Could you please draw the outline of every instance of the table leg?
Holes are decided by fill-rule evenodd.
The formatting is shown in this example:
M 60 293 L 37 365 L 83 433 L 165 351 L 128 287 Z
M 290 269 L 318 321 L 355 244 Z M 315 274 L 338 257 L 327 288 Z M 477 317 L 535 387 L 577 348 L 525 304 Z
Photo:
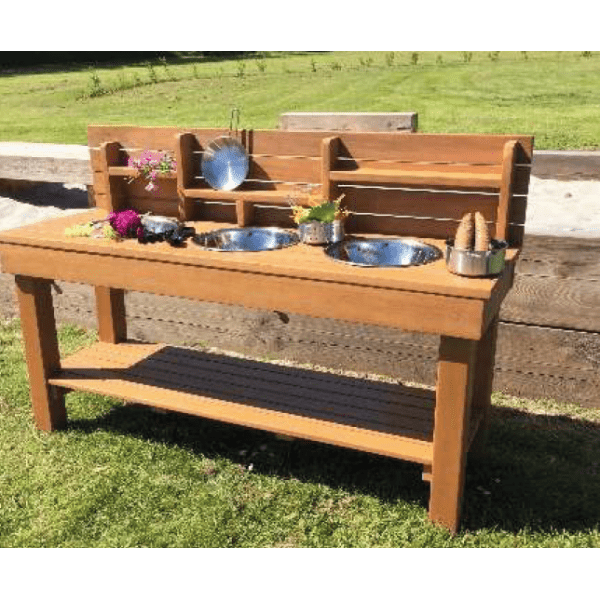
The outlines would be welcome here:
M 470 408 L 478 344 L 476 341 L 442 336 L 440 342 L 436 394 L 436 404 L 434 422 L 432 475 L 429 514 L 431 520 L 444 526 L 454 533 L 458 530 L 460 517 L 465 474 L 469 432 Z
M 30 391 L 35 422 L 39 429 L 50 431 L 66 425 L 66 411 L 64 399 L 64 390 L 48 383 L 49 379 L 54 372 L 60 369 L 60 357 L 51 290 L 51 281 L 37 278 L 17 275 L 15 279 L 17 294 L 20 310 L 22 333 L 24 341 L 25 355 L 28 368 Z
M 474 387 L 473 392 L 473 411 L 480 415 L 479 427 L 469 449 L 471 455 L 481 454 L 484 449 L 490 422 L 491 408 L 491 398 L 494 370 L 496 345 L 499 320 L 497 316 L 492 322 L 478 345 Z
M 95 290 L 99 340 L 103 342 L 118 343 L 126 340 L 127 336 L 126 317 L 124 297 L 124 290 L 100 286 L 96 286 Z

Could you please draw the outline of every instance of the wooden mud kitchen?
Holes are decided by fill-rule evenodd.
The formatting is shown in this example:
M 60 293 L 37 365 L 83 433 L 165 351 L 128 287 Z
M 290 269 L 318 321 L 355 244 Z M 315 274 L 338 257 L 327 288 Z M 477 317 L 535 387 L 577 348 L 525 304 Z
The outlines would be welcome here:
M 533 144 L 530 136 L 263 130 L 185 129 L 169 127 L 92 126 L 88 129 L 96 209 L 18 228 L 0 234 L 0 256 L 3 272 L 15 274 L 35 423 L 46 432 L 66 425 L 65 392 L 83 390 L 165 409 L 423 464 L 423 478 L 430 483 L 429 517 L 455 533 L 459 528 L 467 454 L 481 448 L 488 426 L 499 309 L 513 282 L 514 267 L 522 244 Z M 368 324 L 441 335 L 435 392 L 403 385 L 332 376 L 321 380 L 308 370 L 246 360 L 226 361 L 214 353 L 128 340 L 124 293 L 129 290 Z M 306 205 L 313 196 L 332 201 L 344 193 L 346 240 L 415 239 L 439 250 L 437 259 L 417 266 L 362 267 L 332 259 L 324 247 L 300 243 L 269 251 L 243 252 L 211 251 L 189 238 L 183 244 L 141 243 L 137 240 L 66 236 L 65 229 L 124 209 L 176 218 L 195 229 L 196 236 L 226 228 L 296 228 L 289 201 Z M 95 345 L 60 359 L 51 290 L 54 280 L 85 283 L 95 287 L 99 340 Z M 450 272 L 444 259 L 447 241 L 453 238 L 464 213 L 482 213 L 494 239 L 508 242 L 503 270 L 493 277 L 465 277 Z M 242 184 L 233 189 L 211 187 L 203 175 L 202 157 L 215 139 L 234 135 L 248 157 L 248 170 Z M 170 152 L 176 160 L 176 169 L 157 178 L 158 189 L 150 192 L 128 161 L 147 150 Z

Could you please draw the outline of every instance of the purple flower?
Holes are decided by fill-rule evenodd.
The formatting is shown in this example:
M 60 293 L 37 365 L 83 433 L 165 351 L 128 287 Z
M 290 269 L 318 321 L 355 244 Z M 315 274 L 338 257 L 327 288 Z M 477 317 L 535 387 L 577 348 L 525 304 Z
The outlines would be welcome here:
M 129 209 L 126 210 L 113 212 L 108 216 L 109 225 L 123 238 L 130 237 L 134 237 L 138 235 L 138 228 L 141 228 L 141 220 L 136 211 Z

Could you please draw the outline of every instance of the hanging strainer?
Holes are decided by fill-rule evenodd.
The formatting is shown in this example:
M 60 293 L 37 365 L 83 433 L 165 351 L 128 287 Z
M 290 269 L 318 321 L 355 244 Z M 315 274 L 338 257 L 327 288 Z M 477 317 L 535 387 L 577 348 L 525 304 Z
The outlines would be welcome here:
M 210 143 L 202 155 L 201 164 L 201 171 L 206 181 L 213 189 L 222 190 L 232 190 L 237 188 L 246 178 L 249 168 L 249 158 L 244 146 L 237 140 L 239 119 L 239 110 L 234 108 L 231 114 L 229 130 L 229 134 L 217 138 Z M 232 132 L 235 114 L 237 118 L 234 138 Z

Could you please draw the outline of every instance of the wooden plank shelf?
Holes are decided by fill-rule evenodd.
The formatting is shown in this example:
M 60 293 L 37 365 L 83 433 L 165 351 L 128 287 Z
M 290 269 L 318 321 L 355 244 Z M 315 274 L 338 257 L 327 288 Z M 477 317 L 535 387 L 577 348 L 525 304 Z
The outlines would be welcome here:
M 433 454 L 432 438 L 434 405 L 434 393 L 426 390 L 409 388 L 402 385 L 320 373 L 308 370 L 245 360 L 159 344 L 128 342 L 113 344 L 100 342 L 63 360 L 61 371 L 50 379 L 50 383 L 62 388 L 96 393 L 161 408 L 271 431 L 275 433 L 346 447 L 430 465 Z
M 354 170 L 336 170 L 329 173 L 331 181 L 361 184 L 369 184 L 386 183 L 412 185 L 425 184 L 429 186 L 456 186 L 462 188 L 490 188 L 497 189 L 501 187 L 502 177 L 501 173 L 489 173 L 468 171 L 462 172 L 426 170 L 420 171 L 416 170 L 359 168 Z
M 108 173 L 110 176 L 121 177 L 128 177 L 135 178 L 139 176 L 138 170 L 132 167 L 122 166 L 108 166 Z M 177 172 L 173 171 L 168 173 L 158 173 L 156 177 L 163 179 L 176 179 L 176 173 Z
M 279 189 L 275 190 L 265 189 L 249 189 L 239 188 L 231 191 L 223 190 L 217 190 L 210 188 L 184 188 L 181 193 L 186 197 L 195 199 L 206 200 L 241 201 L 277 205 L 289 206 L 292 197 L 296 200 L 301 202 L 308 199 L 308 195 L 300 195 L 295 192 Z

